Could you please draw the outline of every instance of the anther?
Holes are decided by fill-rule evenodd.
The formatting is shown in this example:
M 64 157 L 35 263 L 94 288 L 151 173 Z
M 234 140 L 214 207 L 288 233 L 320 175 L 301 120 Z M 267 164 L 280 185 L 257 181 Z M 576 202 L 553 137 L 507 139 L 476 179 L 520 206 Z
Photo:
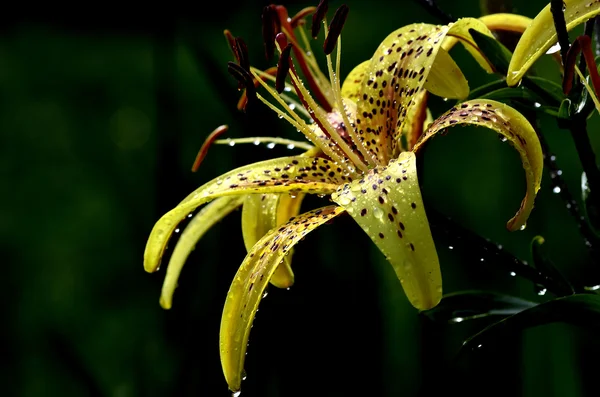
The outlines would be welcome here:
M 285 87 L 285 81 L 287 77 L 289 71 L 290 65 L 290 54 L 292 47 L 292 43 L 289 43 L 282 51 L 279 60 L 277 68 L 276 83 L 276 89 L 278 93 L 282 93 Z
M 214 130 L 206 139 L 200 149 L 193 164 L 192 169 L 191 167 L 192 172 L 196 172 L 206 155 L 210 146 L 223 134 L 228 130 L 228 125 L 221 125 Z
M 245 43 L 241 37 L 236 37 L 235 40 L 236 46 L 236 50 L 237 48 L 239 58 L 238 60 L 239 64 L 244 70 L 249 71 L 250 69 L 250 64 L 247 47 Z
M 280 25 L 277 12 L 274 5 L 270 5 L 263 8 L 262 19 L 262 31 L 263 39 L 265 47 L 265 55 L 267 60 L 271 60 L 274 54 L 275 48 L 275 35 L 280 32 Z
M 247 102 L 244 110 L 246 110 L 249 105 L 252 106 L 257 100 L 256 88 L 252 77 L 249 71 L 243 68 L 239 65 L 233 62 L 228 62 L 228 70 L 231 75 L 237 79 L 240 84 L 245 87 Z
M 336 44 L 346 20 L 348 15 L 349 9 L 347 5 L 343 4 L 337 9 L 331 22 L 330 28 L 327 36 L 324 43 L 323 48 L 326 55 L 331 54 Z
M 313 14 L 312 21 L 311 31 L 312 37 L 316 39 L 320 31 L 321 23 L 324 19 L 327 13 L 328 9 L 328 0 L 321 0 L 316 10 L 315 14 Z

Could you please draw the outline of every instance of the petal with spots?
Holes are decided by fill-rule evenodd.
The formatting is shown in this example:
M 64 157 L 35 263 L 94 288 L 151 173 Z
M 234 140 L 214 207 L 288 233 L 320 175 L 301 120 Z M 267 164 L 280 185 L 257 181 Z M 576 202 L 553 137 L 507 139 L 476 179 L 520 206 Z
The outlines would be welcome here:
M 549 48 L 557 42 L 557 35 L 554 27 L 552 14 L 549 3 L 533 20 L 521 37 L 516 47 L 512 57 L 507 75 L 507 85 L 512 86 L 517 85 L 536 60 L 546 53 Z M 563 0 L 563 7 L 567 31 L 569 31 L 593 17 L 600 14 L 600 0 Z
M 421 310 L 430 309 L 438 304 L 442 295 L 442 286 L 441 273 L 437 253 L 431 234 L 420 191 L 417 175 L 415 154 L 411 152 L 402 152 L 398 159 L 391 160 L 388 166 L 374 168 L 362 179 L 345 185 L 332 195 L 332 200 L 344 208 L 368 235 L 386 257 L 394 269 L 409 300 L 413 306 Z
M 353 100 L 355 102 L 359 99 L 361 91 L 362 84 L 364 79 L 368 74 L 368 68 L 371 61 L 364 61 L 355 67 L 348 75 L 345 79 L 342 85 L 341 89 L 341 93 L 342 97 Z
M 391 34 L 383 41 L 375 52 L 366 70 L 357 104 L 356 127 L 361 140 L 370 152 L 378 159 L 380 164 L 385 164 L 401 151 L 398 142 L 409 112 L 413 106 L 417 106 L 416 96 L 422 91 L 445 38 L 450 35 L 466 43 L 466 48 L 483 63 L 487 64 L 478 50 L 469 32 L 470 27 L 488 35 L 492 34 L 483 23 L 473 18 L 463 18 L 452 24 L 445 26 L 439 26 L 427 24 L 412 24 L 397 30 Z M 442 56 L 442 62 L 446 59 Z M 456 86 L 462 86 L 459 82 Z
M 516 110 L 505 104 L 491 100 L 485 100 L 480 99 L 465 102 L 451 109 L 436 120 L 424 134 L 412 151 L 418 152 L 426 141 L 440 131 L 457 124 L 468 124 L 486 127 L 495 131 L 505 137 L 519 153 L 522 161 L 526 176 L 526 194 L 516 215 L 508 221 L 507 228 L 512 231 L 524 228 L 529 215 L 533 208 L 535 197 L 540 187 L 543 168 L 543 155 L 538 136 L 528 120 Z
M 144 254 L 144 267 L 147 272 L 153 272 L 157 270 L 167 243 L 173 231 L 182 219 L 201 205 L 221 196 L 238 195 L 243 195 L 251 193 L 277 193 L 302 192 L 312 194 L 328 194 L 334 191 L 340 185 L 350 180 L 335 163 L 327 159 L 306 157 L 300 155 L 268 160 L 237 168 L 214 179 L 194 191 L 172 210 L 163 215 L 153 227 L 147 242 Z
M 298 215 L 304 194 L 295 195 L 285 194 L 253 194 L 247 196 L 243 204 L 242 217 L 242 232 L 245 246 L 248 252 L 268 232 L 272 229 L 285 223 L 292 217 Z M 294 284 L 294 276 L 291 267 L 291 261 L 292 253 L 290 252 L 284 259 L 284 261 L 278 266 L 270 280 L 271 284 L 279 288 L 287 288 Z
M 251 327 L 259 304 L 269 281 L 276 269 L 290 249 L 309 233 L 316 228 L 344 212 L 343 208 L 336 206 L 329 206 L 308 212 L 291 219 L 287 224 L 266 234 L 252 249 L 247 255 L 235 276 L 228 292 L 222 316 L 220 332 L 220 350 L 222 367 L 230 390 L 239 392 L 241 383 L 247 344 Z
M 180 273 L 189 255 L 205 232 L 230 213 L 244 203 L 244 196 L 227 196 L 218 198 L 207 205 L 195 215 L 183 231 L 175 246 L 167 267 L 165 279 L 163 283 L 160 300 L 160 305 L 165 309 L 171 309 L 173 294 L 176 288 Z

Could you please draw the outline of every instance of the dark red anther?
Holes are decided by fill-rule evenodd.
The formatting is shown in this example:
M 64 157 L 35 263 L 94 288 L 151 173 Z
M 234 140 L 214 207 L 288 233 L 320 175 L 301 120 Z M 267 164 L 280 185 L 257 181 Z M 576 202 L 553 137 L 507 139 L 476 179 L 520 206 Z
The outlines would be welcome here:
M 290 42 L 283 50 L 279 59 L 277 69 L 276 82 L 275 86 L 278 93 L 282 93 L 285 87 L 285 81 L 287 77 L 290 67 L 290 53 L 293 45 Z
M 348 15 L 349 9 L 348 5 L 342 4 L 336 11 L 330 25 L 329 31 L 324 43 L 323 48 L 326 55 L 331 54 L 335 46 L 340 35 Z
M 248 99 L 244 111 L 247 110 L 248 106 L 252 106 L 258 100 L 255 86 L 254 81 L 249 71 L 243 68 L 239 65 L 233 62 L 228 62 L 228 70 L 231 75 L 237 79 L 241 86 L 245 87 L 246 96 Z
M 284 48 L 287 46 L 288 42 L 286 35 L 284 33 L 280 33 L 276 35 L 275 39 L 280 49 Z
M 238 63 L 239 63 L 240 59 L 238 53 L 237 46 L 235 38 L 231 32 L 228 29 L 224 30 L 224 34 L 232 51 L 235 58 Z
M 201 147 L 191 168 L 192 172 L 196 172 L 206 155 L 210 147 L 214 142 L 216 140 L 229 129 L 227 125 L 222 125 L 217 128 L 207 137 L 205 141 Z
M 263 39 L 265 47 L 265 55 L 268 60 L 272 59 L 275 49 L 275 42 L 274 44 L 275 35 L 280 32 L 281 29 L 277 11 L 275 5 L 271 5 L 263 7 L 262 20 L 262 31 Z
M 321 0 L 317 7 L 316 11 L 313 15 L 312 20 L 311 33 L 313 38 L 317 38 L 321 28 L 321 24 L 325 17 L 327 13 L 328 9 L 328 0 Z
M 250 69 L 250 64 L 247 46 L 241 37 L 236 37 L 235 39 L 236 47 L 238 54 L 238 62 L 241 67 L 247 71 L 251 70 Z

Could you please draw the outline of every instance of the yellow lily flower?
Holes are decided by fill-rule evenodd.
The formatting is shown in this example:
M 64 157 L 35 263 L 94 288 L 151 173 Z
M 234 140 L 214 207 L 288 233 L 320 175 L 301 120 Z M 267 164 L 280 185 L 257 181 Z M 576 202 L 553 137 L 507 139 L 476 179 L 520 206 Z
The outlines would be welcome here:
M 279 286 L 291 285 L 293 275 L 286 260 L 293 247 L 314 229 L 345 213 L 349 214 L 384 254 L 394 269 L 411 304 L 421 311 L 437 306 L 442 296 L 441 271 L 420 191 L 415 157 L 430 138 L 454 125 L 467 124 L 486 127 L 504 136 L 518 150 L 526 175 L 526 194 L 516 214 L 506 225 L 510 231 L 524 228 L 540 184 L 542 172 L 542 151 L 536 134 L 529 122 L 513 108 L 492 100 L 470 100 L 453 107 L 430 124 L 422 105 L 427 91 L 448 98 L 464 99 L 470 92 L 467 81 L 444 47 L 445 40 L 458 39 L 486 70 L 492 70 L 470 36 L 469 29 L 492 35 L 483 22 L 472 18 L 464 18 L 445 26 L 417 23 L 400 28 L 384 39 L 369 60 L 360 64 L 340 83 L 341 28 L 349 11 L 345 5 L 338 8 L 329 27 L 325 18 L 326 1 L 317 8 L 307 8 L 291 19 L 283 6 L 267 6 L 263 14 L 267 53 L 276 48 L 280 54 L 278 68 L 265 72 L 248 66 L 243 41 L 229 37 L 238 62 L 229 64 L 230 70 L 247 90 L 242 106 L 261 101 L 303 134 L 314 147 L 302 155 L 271 159 L 237 168 L 201 186 L 158 220 L 150 234 L 144 255 L 144 267 L 149 273 L 157 270 L 169 239 L 178 224 L 201 205 L 207 204 L 192 220 L 179 238 L 169 264 L 160 304 L 169 309 L 179 272 L 189 252 L 204 232 L 233 209 L 242 205 L 243 233 L 248 253 L 232 282 L 224 305 L 220 334 L 221 363 L 229 388 L 235 392 L 240 390 L 249 332 L 260 301 L 269 282 Z M 306 37 L 304 18 L 313 13 L 312 37 L 316 37 L 322 20 L 325 27 L 325 50 L 328 72 L 321 72 Z M 316 194 L 333 203 L 298 215 L 302 195 Z M 273 98 L 273 104 L 255 90 L 257 85 Z M 309 89 L 305 86 L 297 68 L 301 70 Z M 275 283 L 273 278 L 277 271 L 281 272 Z M 337 50 L 334 62 L 330 53 Z
M 509 86 L 513 86 L 518 84 L 526 73 L 540 57 L 548 51 L 551 47 L 557 43 L 558 37 L 554 26 L 550 3 L 539 12 L 525 31 L 517 44 L 510 63 L 506 81 Z M 563 8 L 567 31 L 571 31 L 572 29 L 599 14 L 600 14 L 600 2 L 589 0 L 563 0 Z

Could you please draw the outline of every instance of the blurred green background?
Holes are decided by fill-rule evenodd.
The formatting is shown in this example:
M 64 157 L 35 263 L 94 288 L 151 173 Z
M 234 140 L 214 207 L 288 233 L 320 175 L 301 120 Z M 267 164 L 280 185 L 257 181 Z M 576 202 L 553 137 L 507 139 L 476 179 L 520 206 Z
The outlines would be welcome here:
M 246 40 L 254 66 L 269 67 L 263 55 L 260 16 L 264 1 L 212 2 L 209 9 L 194 11 L 176 3 L 163 9 L 108 7 L 75 19 L 51 9 L 35 17 L 5 17 L 0 38 L 0 167 L 5 175 L 0 218 L 0 248 L 4 257 L 3 318 L 0 337 L 4 370 L 0 372 L 2 396 L 229 396 L 219 362 L 218 335 L 222 306 L 231 279 L 245 254 L 237 212 L 216 226 L 198 245 L 184 270 L 170 312 L 157 305 L 164 271 L 148 275 L 141 266 L 145 242 L 154 222 L 196 187 L 232 167 L 291 152 L 284 148 L 214 146 L 198 173 L 189 172 L 196 153 L 207 134 L 220 124 L 229 124 L 231 137 L 264 135 L 294 137 L 294 130 L 264 108 L 247 115 L 235 109 L 239 94 L 225 64 L 232 57 L 222 33 L 226 27 Z M 440 394 L 526 396 L 597 396 L 597 359 L 600 349 L 597 336 L 584 329 L 558 323 L 531 329 L 487 349 L 454 359 L 464 339 L 491 322 L 485 319 L 451 325 L 433 324 L 410 307 L 390 266 L 352 219 L 342 218 L 315 231 L 299 245 L 293 260 L 297 283 L 290 291 L 271 289 L 261 306 L 250 338 L 242 396 L 424 396 Z M 523 170 L 516 151 L 487 130 L 458 128 L 433 140 L 423 153 L 423 194 L 429 206 L 500 245 L 523 260 L 530 261 L 529 242 L 538 233 L 546 238 L 545 250 L 570 280 L 588 285 L 600 283 L 599 268 L 592 266 L 575 224 L 559 197 L 551 191 L 547 172 L 526 231 L 509 233 L 504 224 L 516 211 L 525 191 Z M 392 30 L 413 22 L 439 22 L 414 1 L 348 1 L 351 10 L 343 34 L 343 74 L 371 55 L 380 41 Z M 537 295 L 530 282 L 469 255 L 469 245 L 451 250 L 441 236 L 435 235 L 447 293 L 474 288 L 507 293 L 542 302 L 549 297 Z M 578 193 L 581 168 L 568 132 L 557 128 L 552 118 L 541 118 L 542 129 L 573 193 Z M 458 47 L 454 52 L 473 88 L 491 79 Z M 455 17 L 482 15 L 479 1 L 439 1 L 440 6 Z M 512 1 L 512 11 L 532 17 L 546 4 L 542 0 Z M 542 58 L 535 71 L 559 82 L 558 68 L 552 61 Z M 596 152 L 600 152 L 597 120 L 591 121 L 590 134 Z M 291 15 L 311 3 L 295 1 L 286 3 Z M 315 199 L 306 201 L 307 208 L 321 203 Z

